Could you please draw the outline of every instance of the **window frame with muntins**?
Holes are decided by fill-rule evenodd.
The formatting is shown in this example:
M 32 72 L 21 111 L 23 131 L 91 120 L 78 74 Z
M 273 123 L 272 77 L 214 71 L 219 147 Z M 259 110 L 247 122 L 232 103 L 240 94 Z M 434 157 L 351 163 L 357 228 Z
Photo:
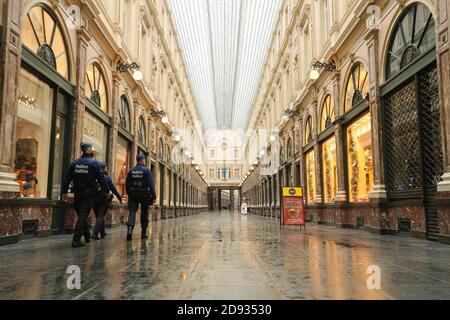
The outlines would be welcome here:
M 37 154 L 33 157 L 36 161 L 36 173 L 39 162 L 49 164 L 45 173 L 47 184 L 39 182 L 40 178 L 36 176 L 37 185 L 41 184 L 40 195 L 29 193 L 22 198 L 27 201 L 46 200 L 59 200 L 60 189 L 65 173 L 64 169 L 68 164 L 70 160 L 68 156 L 70 144 L 71 121 L 75 96 L 75 86 L 70 82 L 71 72 L 68 40 L 56 15 L 47 5 L 39 3 L 35 5 L 26 13 L 22 25 L 23 29 L 31 28 L 35 30 L 36 26 L 32 24 L 30 17 L 32 13 L 39 12 L 43 20 L 45 19 L 47 23 L 46 27 L 51 26 L 49 33 L 43 26 L 43 39 L 37 40 L 38 36 L 36 32 L 27 35 L 22 42 L 21 77 L 19 82 L 24 81 L 24 74 L 29 74 L 39 84 L 47 86 L 52 99 L 47 106 L 49 114 L 49 124 L 41 129 L 47 132 L 48 140 L 41 142 L 37 141 L 38 149 L 36 150 Z M 17 109 L 19 113 L 19 104 L 23 104 L 31 108 L 28 113 L 38 112 L 41 106 L 37 105 L 38 101 L 24 92 L 20 92 L 20 86 L 18 85 L 19 96 Z M 53 51 L 54 37 L 58 37 L 61 47 L 63 60 L 60 64 Z M 53 227 L 61 229 L 61 220 L 55 217 L 59 214 L 54 213 Z M 39 145 L 48 145 L 48 151 L 43 155 L 39 156 Z M 36 42 L 36 47 L 30 42 L 33 37 Z M 13 148 L 17 148 L 18 140 L 14 142 Z M 17 133 L 19 128 L 16 127 L 16 139 L 18 138 Z M 18 115 L 17 121 L 21 120 Z M 18 163 L 16 156 L 16 164 Z
M 367 100 L 369 96 L 369 74 L 365 65 L 361 62 L 357 62 L 351 66 L 351 70 L 347 79 L 344 104 L 344 113 L 340 120 L 343 127 L 343 133 L 344 139 L 343 143 L 345 183 L 348 203 L 354 204 L 365 203 L 369 202 L 369 195 L 373 188 L 373 180 L 374 176 L 373 165 L 372 123 L 370 108 Z M 370 144 L 365 145 L 358 139 L 354 140 L 354 132 L 349 130 L 359 124 L 361 120 L 365 121 L 365 117 L 369 118 L 370 127 L 369 131 L 364 132 L 356 130 L 357 137 L 364 141 L 364 135 L 366 135 L 370 132 L 370 138 L 365 141 L 370 140 Z M 366 185 L 366 193 L 359 192 L 362 184 L 361 179 L 363 171 L 361 171 L 360 162 L 362 157 L 361 152 L 369 145 L 370 152 L 364 151 L 364 165 Z M 352 170 L 348 169 L 352 160 Z M 360 80 L 362 74 L 364 75 L 363 80 Z M 351 137 L 348 132 L 352 133 Z M 355 86 L 356 82 L 359 85 Z
M 335 132 L 336 117 L 335 116 L 335 107 L 333 98 L 331 94 L 326 94 L 320 109 L 320 117 L 321 121 L 320 126 L 320 133 L 318 138 L 318 142 L 320 147 L 320 162 L 321 174 L 320 181 L 322 188 L 322 202 L 327 205 L 334 204 L 338 186 L 337 161 L 337 146 Z M 329 145 L 334 139 L 334 159 L 331 154 L 328 153 Z
M 90 89 L 85 91 L 85 119 L 83 119 L 83 138 L 84 142 L 89 142 L 94 144 L 94 148 L 95 153 L 97 160 L 108 163 L 109 159 L 109 151 L 111 147 L 108 141 L 110 140 L 111 132 L 112 120 L 109 114 L 109 106 L 108 83 L 104 73 L 100 65 L 96 62 L 92 62 L 86 70 L 85 80 L 85 86 Z M 101 137 L 97 143 L 94 138 L 85 137 L 96 133 L 93 130 L 89 131 L 89 128 L 85 127 L 85 121 L 89 121 L 88 116 L 93 125 L 97 124 L 97 127 L 101 127 L 105 130 L 103 140 Z M 102 157 L 99 157 L 98 148 L 95 147 L 95 146 L 102 143 L 103 153 Z M 93 70 L 91 78 L 89 71 Z

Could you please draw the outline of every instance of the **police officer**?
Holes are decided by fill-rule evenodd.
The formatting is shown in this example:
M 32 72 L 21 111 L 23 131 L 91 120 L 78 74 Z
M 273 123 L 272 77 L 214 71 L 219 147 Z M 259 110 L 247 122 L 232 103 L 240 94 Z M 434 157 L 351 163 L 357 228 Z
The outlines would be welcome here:
M 108 168 L 106 163 L 100 163 L 101 169 L 109 188 L 112 193 L 107 200 L 101 192 L 101 190 L 97 193 L 95 201 L 95 205 L 93 209 L 96 216 L 96 223 L 93 234 L 92 239 L 96 240 L 100 240 L 99 233 L 100 233 L 102 239 L 107 236 L 105 229 L 104 219 L 107 213 L 110 204 L 113 198 L 113 194 L 122 204 L 122 198 L 115 186 L 111 178 L 108 174 Z
M 145 166 L 145 156 L 140 154 L 137 158 L 137 166 L 129 171 L 126 180 L 126 188 L 129 200 L 129 208 L 130 212 L 128 220 L 127 241 L 132 241 L 132 233 L 135 225 L 136 215 L 139 205 L 141 205 L 141 224 L 142 230 L 141 239 L 147 239 L 147 228 L 149 223 L 148 216 L 148 209 L 149 205 L 153 205 L 156 199 L 156 195 L 154 183 L 151 171 L 148 167 Z
M 104 175 L 101 171 L 99 163 L 93 159 L 94 152 L 92 144 L 82 143 L 81 148 L 83 154 L 81 158 L 72 162 L 69 167 L 67 175 L 62 187 L 62 201 L 68 203 L 69 201 L 67 194 L 69 189 L 69 185 L 73 182 L 74 200 L 74 208 L 78 216 L 78 220 L 75 229 L 75 233 L 73 237 L 72 248 L 81 247 L 85 245 L 80 241 L 83 235 L 86 243 L 90 243 L 90 236 L 87 224 L 87 219 L 95 203 L 95 199 L 97 192 L 97 186 L 100 185 L 100 190 L 105 198 L 109 195 L 110 191 Z

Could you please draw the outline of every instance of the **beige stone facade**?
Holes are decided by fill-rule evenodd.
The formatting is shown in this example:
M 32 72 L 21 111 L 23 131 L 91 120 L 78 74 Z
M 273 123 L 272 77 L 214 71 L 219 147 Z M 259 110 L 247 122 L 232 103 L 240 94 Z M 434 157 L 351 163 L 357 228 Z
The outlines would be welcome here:
M 139 152 L 148 152 L 149 163 L 154 173 L 158 197 L 153 214 L 154 219 L 188 215 L 203 211 L 207 206 L 207 183 L 191 163 L 199 163 L 203 171 L 207 171 L 202 158 L 204 151 L 203 133 L 198 124 L 200 120 L 187 76 L 175 30 L 165 1 L 110 0 L 76 1 L 2 0 L 0 8 L 3 33 L 1 46 L 0 149 L 1 158 L 0 163 L 0 242 L 15 242 L 24 232 L 25 226 L 33 225 L 32 234 L 43 235 L 72 229 L 74 217 L 70 208 L 65 208 L 58 200 L 58 191 L 65 168 L 70 160 L 78 156 L 80 141 L 87 141 L 95 144 L 99 159 L 109 164 L 110 174 L 123 193 L 123 173 L 134 164 L 134 159 Z M 106 222 L 112 226 L 120 223 L 126 215 L 126 207 L 115 203 Z M 143 76 L 142 81 L 133 77 L 133 70 L 118 72 L 118 65 L 138 63 Z
M 394 233 L 408 232 L 414 236 L 449 242 L 448 137 L 450 131 L 447 111 L 450 107 L 448 79 L 450 75 L 448 18 L 450 7 L 449 0 L 431 1 L 302 1 L 286 0 L 281 11 L 249 124 L 257 139 L 248 139 L 244 148 L 247 177 L 242 185 L 242 191 L 253 213 L 276 216 L 280 214 L 280 186 L 304 186 L 307 219 L 312 221 L 346 227 L 365 228 L 375 232 Z M 318 62 L 329 62 L 330 70 L 313 66 Z M 267 167 L 278 162 L 280 166 L 275 165 L 276 172 L 266 172 Z

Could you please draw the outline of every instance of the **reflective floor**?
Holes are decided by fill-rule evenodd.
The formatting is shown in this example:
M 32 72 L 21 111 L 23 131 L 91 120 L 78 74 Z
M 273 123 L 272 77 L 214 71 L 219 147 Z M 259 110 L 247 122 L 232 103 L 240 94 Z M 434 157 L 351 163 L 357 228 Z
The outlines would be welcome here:
M 137 237 L 131 244 L 124 241 L 125 231 L 123 227 L 109 231 L 109 237 L 79 249 L 71 249 L 70 244 L 71 237 L 66 235 L 40 239 L 30 239 L 11 246 L 0 247 L 0 299 L 248 299 L 252 300 L 267 299 L 450 299 L 450 246 L 412 238 L 374 235 L 364 231 L 338 229 L 334 227 L 308 225 L 306 233 L 295 228 L 280 231 L 278 222 L 269 218 L 245 217 L 227 212 L 214 212 L 195 216 L 153 223 L 150 240 L 142 241 Z M 81 290 L 69 290 L 66 285 L 70 275 L 66 271 L 70 265 L 78 265 L 81 270 Z M 374 265 L 381 268 L 381 289 L 369 290 L 367 284 L 368 275 L 367 268 Z

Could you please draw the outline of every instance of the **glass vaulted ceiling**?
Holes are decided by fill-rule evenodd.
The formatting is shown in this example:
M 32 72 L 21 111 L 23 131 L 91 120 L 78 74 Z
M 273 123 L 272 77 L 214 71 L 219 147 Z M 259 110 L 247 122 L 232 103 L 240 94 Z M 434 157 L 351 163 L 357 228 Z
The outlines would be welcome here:
M 192 87 L 203 122 L 204 129 L 245 129 L 254 99 L 256 95 L 263 67 L 282 0 L 168 0 L 182 48 Z

